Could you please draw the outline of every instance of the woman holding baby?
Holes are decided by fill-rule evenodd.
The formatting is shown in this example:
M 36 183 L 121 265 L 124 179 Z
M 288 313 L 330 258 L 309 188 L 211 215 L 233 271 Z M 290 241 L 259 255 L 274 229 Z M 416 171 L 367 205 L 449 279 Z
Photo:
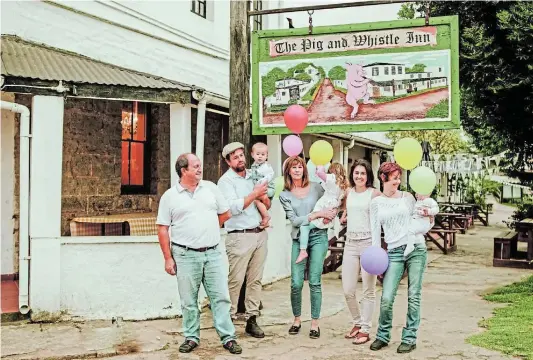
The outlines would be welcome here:
M 319 219 L 323 219 L 322 223 L 328 223 L 336 217 L 337 209 L 329 208 L 318 210 L 314 207 L 324 194 L 324 189 L 320 184 L 309 181 L 309 174 L 304 160 L 300 157 L 294 156 L 287 159 L 283 168 L 284 184 L 284 190 L 280 195 L 280 201 L 292 225 L 291 235 L 292 239 L 291 262 L 291 302 L 294 319 L 293 323 L 289 330 L 289 334 L 294 335 L 298 334 L 301 328 L 302 293 L 306 263 L 309 262 L 309 282 L 311 306 L 311 328 L 309 334 L 311 338 L 316 339 L 320 337 L 319 321 L 322 301 L 321 277 L 323 268 L 323 264 L 328 248 L 328 241 L 327 228 L 319 226 L 309 228 L 309 224 Z M 306 256 L 302 257 L 301 261 L 296 262 L 301 254 L 300 241 L 300 227 L 306 227 Z
M 385 162 L 380 167 L 378 174 L 380 180 L 383 184 L 383 194 L 373 199 L 370 206 L 371 233 L 373 246 L 381 246 L 381 229 L 383 229 L 389 260 L 389 264 L 383 280 L 383 289 L 380 308 L 379 324 L 375 341 L 371 344 L 370 349 L 376 351 L 388 345 L 391 335 L 393 306 L 398 287 L 404 272 L 407 268 L 408 280 L 408 305 L 406 325 L 403 330 L 401 343 L 397 350 L 398 353 L 407 353 L 413 351 L 416 347 L 417 332 L 420 322 L 420 310 L 422 281 L 427 259 L 427 250 L 425 244 L 424 236 L 412 230 L 413 220 L 420 214 L 415 214 L 415 198 L 409 193 L 398 190 L 401 180 L 402 169 L 396 163 Z M 428 211 L 424 211 L 423 216 L 427 219 L 429 215 Z

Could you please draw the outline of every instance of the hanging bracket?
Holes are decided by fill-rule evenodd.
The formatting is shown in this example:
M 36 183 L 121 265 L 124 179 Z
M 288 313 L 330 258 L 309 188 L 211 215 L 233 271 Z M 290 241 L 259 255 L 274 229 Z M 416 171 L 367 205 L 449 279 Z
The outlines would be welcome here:
M 307 12 L 309 16 L 309 34 L 312 34 L 313 29 L 312 18 L 313 13 L 314 15 L 314 10 L 308 10 Z
M 430 12 L 430 3 L 429 1 L 425 3 L 425 26 L 429 26 Z

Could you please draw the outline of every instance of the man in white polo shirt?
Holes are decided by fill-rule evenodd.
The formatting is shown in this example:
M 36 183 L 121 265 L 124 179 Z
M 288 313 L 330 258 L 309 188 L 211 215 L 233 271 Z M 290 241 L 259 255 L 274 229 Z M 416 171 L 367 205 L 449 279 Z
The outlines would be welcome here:
M 232 215 L 231 219 L 224 224 L 228 233 L 226 240 L 226 251 L 229 263 L 229 291 L 231 299 L 231 314 L 235 317 L 240 291 L 246 277 L 246 291 L 245 302 L 247 321 L 245 332 L 256 338 L 264 338 L 264 333 L 257 323 L 256 318 L 259 314 L 259 308 L 261 299 L 262 279 L 267 253 L 267 232 L 259 226 L 262 218 L 253 201 L 260 200 L 270 209 L 270 200 L 267 195 L 268 183 L 254 185 L 250 171 L 246 169 L 246 163 L 243 143 L 234 142 L 227 145 L 223 148 L 222 154 L 230 168 L 218 181 L 218 187 L 229 203 Z
M 230 314 L 231 303 L 227 284 L 228 274 L 221 252 L 217 248 L 220 241 L 220 226 L 231 217 L 228 204 L 214 183 L 202 180 L 202 164 L 196 155 L 188 153 L 178 156 L 175 168 L 180 179 L 178 183 L 163 194 L 160 201 L 157 219 L 159 241 L 165 260 L 165 271 L 172 276 L 176 274 L 183 316 L 183 329 L 185 340 L 179 347 L 179 351 L 183 353 L 191 352 L 198 346 L 200 338 L 200 314 L 198 306 L 198 295 L 200 284 L 203 284 L 210 301 L 215 328 L 223 343 L 223 347 L 233 354 L 239 354 L 243 351 L 236 341 L 235 330 Z

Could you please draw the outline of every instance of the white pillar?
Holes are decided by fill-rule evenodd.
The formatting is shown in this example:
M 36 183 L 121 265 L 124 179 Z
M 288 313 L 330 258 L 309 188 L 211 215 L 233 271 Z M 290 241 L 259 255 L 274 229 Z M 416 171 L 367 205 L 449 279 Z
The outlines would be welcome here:
M 205 128 L 205 121 L 206 113 L 207 99 L 204 97 L 199 101 L 197 111 L 196 137 L 196 154 L 202 163 L 203 165 L 204 159 L 204 150 Z
M 174 103 L 170 105 L 170 161 L 171 185 L 175 184 L 178 178 L 175 168 L 175 162 L 180 154 L 187 153 L 192 151 L 191 136 L 191 108 L 189 105 L 185 105 L 178 103 Z
M 344 146 L 343 141 L 341 140 L 332 140 L 333 153 L 333 157 L 331 161 L 333 164 L 333 162 L 337 162 L 341 164 L 343 164 Z
M 380 187 L 380 183 L 378 175 L 380 165 L 380 159 L 379 152 L 377 151 L 372 151 L 371 158 L 372 171 L 374 175 L 374 187 L 377 189 L 381 188 Z
M 63 134 L 64 99 L 58 96 L 34 96 L 32 102 L 31 152 L 30 181 L 30 237 L 41 237 L 52 238 L 61 236 L 61 210 L 62 176 Z
M 30 282 L 30 306 L 33 310 L 35 315 L 42 311 L 53 313 L 60 311 L 60 251 L 61 221 L 62 170 L 63 138 L 64 98 L 56 96 L 34 96 L 32 100 L 32 112 L 30 178 L 30 247 L 31 251 Z
M 267 143 L 269 155 L 268 157 L 268 161 L 273 168 L 275 173 L 275 177 L 282 176 L 282 152 L 281 135 L 267 135 Z

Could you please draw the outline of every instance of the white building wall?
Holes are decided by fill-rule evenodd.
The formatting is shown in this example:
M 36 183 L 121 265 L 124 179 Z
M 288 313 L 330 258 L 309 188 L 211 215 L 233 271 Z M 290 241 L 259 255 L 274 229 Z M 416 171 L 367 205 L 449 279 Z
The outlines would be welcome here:
M 229 1 L 209 1 L 209 7 L 215 11 L 206 19 L 191 13 L 191 1 L 134 1 L 112 2 L 80 1 L 64 1 L 61 5 L 101 18 L 100 20 L 46 3 L 37 1 L 10 1 L 1 3 L 1 34 L 14 34 L 29 40 L 71 51 L 106 62 L 131 69 L 156 75 L 204 88 L 214 93 L 229 97 Z
M 14 206 L 14 187 L 15 183 L 14 170 L 14 148 L 15 126 L 15 116 L 13 112 L 9 111 L 2 111 L 1 115 L 0 134 L 0 186 L 1 190 L 0 199 L 1 199 L 0 206 L 1 264 L 1 274 L 13 274 L 15 270 L 14 261 L 15 261 L 13 232 L 14 224 L 13 215 L 15 211 Z M 14 94 L 2 93 L 2 101 L 14 102 Z

